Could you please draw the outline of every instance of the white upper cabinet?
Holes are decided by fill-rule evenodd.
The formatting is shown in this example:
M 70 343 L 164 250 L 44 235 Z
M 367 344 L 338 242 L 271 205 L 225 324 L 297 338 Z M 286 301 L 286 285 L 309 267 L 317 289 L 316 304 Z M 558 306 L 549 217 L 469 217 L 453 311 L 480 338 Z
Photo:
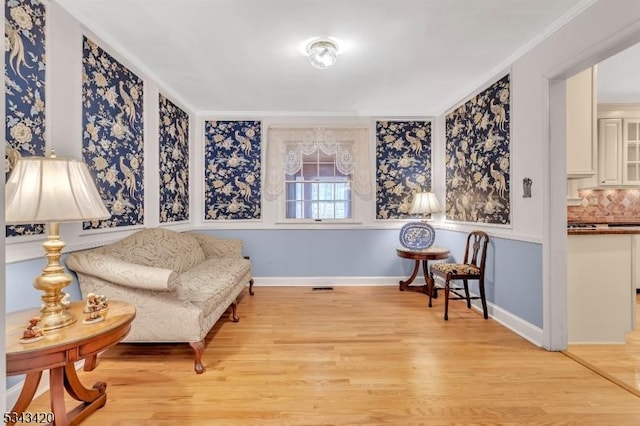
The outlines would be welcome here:
M 640 185 L 640 118 L 638 119 L 627 119 L 623 120 L 623 141 L 624 147 L 622 165 L 622 181 L 623 185 Z
M 640 186 L 640 118 L 599 118 L 598 145 L 598 186 Z
M 598 146 L 598 185 L 622 185 L 622 172 L 621 168 L 623 144 L 622 141 L 622 119 L 616 118 L 599 119 Z
M 566 83 L 566 134 L 567 156 L 567 178 L 574 179 L 595 176 L 597 172 L 597 128 L 596 117 L 597 111 L 596 68 L 592 67 L 568 79 Z

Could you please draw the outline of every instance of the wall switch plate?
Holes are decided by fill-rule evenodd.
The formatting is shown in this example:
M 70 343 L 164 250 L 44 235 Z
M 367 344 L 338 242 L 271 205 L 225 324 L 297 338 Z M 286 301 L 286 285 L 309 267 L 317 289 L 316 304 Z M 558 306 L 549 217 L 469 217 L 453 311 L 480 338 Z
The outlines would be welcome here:
M 598 199 L 594 197 L 590 197 L 592 198 L 589 198 L 589 205 L 593 206 L 597 206 L 599 203 L 598 204 Z
M 531 198 L 532 188 L 532 180 L 529 178 L 523 178 L 523 198 Z

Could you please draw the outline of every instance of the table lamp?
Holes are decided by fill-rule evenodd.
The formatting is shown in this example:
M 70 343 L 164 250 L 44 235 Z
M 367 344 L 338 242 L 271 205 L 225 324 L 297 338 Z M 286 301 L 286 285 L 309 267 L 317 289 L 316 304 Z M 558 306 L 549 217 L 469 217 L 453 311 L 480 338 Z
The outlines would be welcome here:
M 422 192 L 420 193 L 416 193 L 413 199 L 412 205 L 410 210 L 410 214 L 421 214 L 423 219 L 426 220 L 425 215 L 435 213 L 441 213 L 441 208 L 436 196 L 433 192 Z
M 59 223 L 109 218 L 110 214 L 105 206 L 86 166 L 83 162 L 66 158 L 58 158 L 52 150 L 51 157 L 25 157 L 18 160 L 7 181 L 5 189 L 6 224 L 48 223 L 48 231 L 46 240 L 43 245 L 48 263 L 33 283 L 34 287 L 43 292 L 39 327 L 45 330 L 57 329 L 72 324 L 76 320 L 61 302 L 64 295 L 61 290 L 72 282 L 72 277 L 65 272 L 60 260 L 62 249 L 66 246 L 59 236 Z
M 428 248 L 432 245 L 435 239 L 435 229 L 431 225 L 427 223 L 425 216 L 429 214 L 441 212 L 440 205 L 434 193 L 430 192 L 421 192 L 414 195 L 412 205 L 410 210 L 410 214 L 418 214 L 422 215 L 422 221 L 413 221 L 406 224 L 401 228 L 400 237 L 400 242 L 403 247 L 413 250 L 420 250 Z

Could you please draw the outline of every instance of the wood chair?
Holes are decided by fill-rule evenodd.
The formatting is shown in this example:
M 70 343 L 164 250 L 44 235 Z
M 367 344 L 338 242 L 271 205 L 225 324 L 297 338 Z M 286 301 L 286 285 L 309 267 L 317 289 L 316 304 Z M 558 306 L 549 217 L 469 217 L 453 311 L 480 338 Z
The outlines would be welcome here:
M 489 237 L 485 232 L 479 231 L 472 231 L 467 238 L 463 263 L 439 263 L 431 265 L 430 270 L 429 291 L 429 307 L 432 307 L 432 298 L 435 285 L 434 276 L 441 277 L 445 282 L 444 290 L 445 296 L 445 306 L 444 319 L 448 321 L 448 306 L 449 300 L 467 300 L 467 308 L 471 308 L 471 299 L 480 299 L 482 303 L 484 318 L 488 320 L 488 315 L 484 283 L 485 267 L 487 248 L 489 241 Z M 478 280 L 480 296 L 470 296 L 469 289 L 468 280 Z M 464 287 L 453 287 L 450 282 L 454 280 L 462 280 Z M 449 296 L 451 292 L 455 295 L 453 297 Z M 460 293 L 464 289 L 464 294 Z

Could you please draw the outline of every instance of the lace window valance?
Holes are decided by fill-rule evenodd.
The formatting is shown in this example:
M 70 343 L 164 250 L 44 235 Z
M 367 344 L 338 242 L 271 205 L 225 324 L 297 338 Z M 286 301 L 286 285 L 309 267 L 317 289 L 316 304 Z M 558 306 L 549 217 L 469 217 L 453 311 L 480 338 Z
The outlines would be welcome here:
M 370 199 L 372 195 L 372 186 L 370 172 L 370 160 L 366 128 L 337 128 L 318 127 L 314 128 L 268 128 L 265 196 L 269 199 L 276 199 L 284 190 L 285 175 L 294 175 L 302 169 L 304 156 L 320 151 L 324 154 L 334 156 L 336 167 L 340 173 L 351 175 L 352 191 L 364 199 Z

